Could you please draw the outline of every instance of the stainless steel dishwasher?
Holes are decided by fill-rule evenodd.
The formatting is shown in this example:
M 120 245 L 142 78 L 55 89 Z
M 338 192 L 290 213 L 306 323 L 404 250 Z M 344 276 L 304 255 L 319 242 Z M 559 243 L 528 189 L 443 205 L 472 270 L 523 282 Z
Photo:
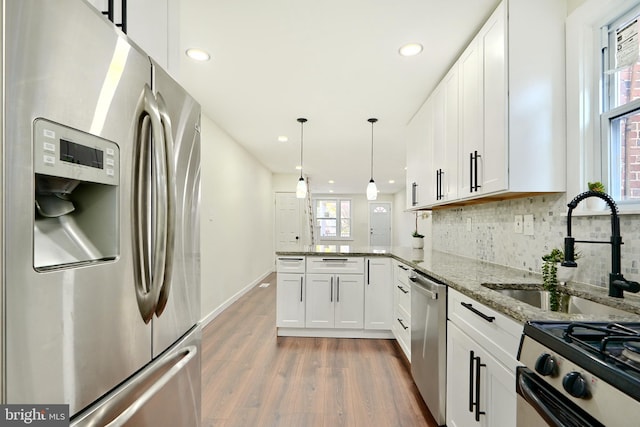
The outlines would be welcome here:
M 439 283 L 414 269 L 409 279 L 413 282 L 411 294 L 411 370 L 414 381 L 432 415 L 439 426 L 445 425 L 446 387 L 446 285 Z

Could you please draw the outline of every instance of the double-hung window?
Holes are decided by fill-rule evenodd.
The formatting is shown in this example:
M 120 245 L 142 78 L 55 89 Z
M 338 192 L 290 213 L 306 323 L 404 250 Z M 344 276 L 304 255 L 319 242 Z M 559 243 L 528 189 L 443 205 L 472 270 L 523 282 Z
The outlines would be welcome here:
M 319 230 L 320 239 L 325 240 L 338 240 L 342 239 L 347 240 L 352 238 L 351 215 L 351 200 L 345 199 L 315 199 L 315 214 L 316 224 Z
M 601 114 L 600 118 L 601 132 L 601 155 L 602 177 L 608 193 L 620 204 L 640 204 L 640 6 L 629 11 L 601 29 L 602 48 L 601 63 Z

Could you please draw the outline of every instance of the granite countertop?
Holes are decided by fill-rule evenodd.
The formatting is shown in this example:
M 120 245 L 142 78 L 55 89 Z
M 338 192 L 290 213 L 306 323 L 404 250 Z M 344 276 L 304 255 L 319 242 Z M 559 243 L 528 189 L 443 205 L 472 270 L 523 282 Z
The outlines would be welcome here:
M 546 311 L 499 293 L 482 284 L 489 284 L 496 289 L 503 287 L 514 288 L 533 288 L 541 286 L 542 278 L 540 274 L 502 266 L 433 250 L 414 249 L 406 247 L 352 247 L 348 245 L 315 245 L 299 251 L 279 251 L 275 253 L 280 256 L 317 256 L 321 255 L 342 256 L 388 256 L 398 260 L 466 295 L 519 321 L 525 322 L 531 320 L 588 321 L 640 321 L 640 295 L 625 292 L 625 299 L 608 297 L 606 288 L 570 282 L 566 285 L 567 293 L 624 310 L 629 315 L 600 315 L 570 314 Z

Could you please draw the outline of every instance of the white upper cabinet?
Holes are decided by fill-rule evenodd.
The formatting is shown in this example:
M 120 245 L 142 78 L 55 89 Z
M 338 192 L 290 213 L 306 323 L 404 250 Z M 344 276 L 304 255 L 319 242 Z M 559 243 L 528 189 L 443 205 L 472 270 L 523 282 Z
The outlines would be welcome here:
M 423 169 L 433 184 L 433 198 L 425 196 L 410 208 L 423 208 L 485 197 L 496 199 L 548 192 L 561 192 L 565 190 L 565 145 L 564 21 L 566 17 L 566 3 L 555 0 L 506 0 L 501 3 L 425 103 L 432 106 L 431 122 L 417 114 L 410 124 L 416 128 L 432 126 L 434 130 L 422 129 L 425 135 L 432 135 L 429 160 L 418 165 L 413 163 L 412 169 Z M 421 160 L 414 142 L 407 145 L 407 165 Z M 407 192 L 411 194 L 411 180 L 417 175 L 407 170 Z M 416 124 L 415 120 L 422 120 L 422 125 Z
M 433 141 L 433 101 L 430 97 L 422 106 L 415 115 L 407 127 L 406 139 L 407 149 L 406 196 L 408 209 L 414 209 L 428 205 L 432 197 L 433 190 L 432 185 L 434 181 L 431 174 L 432 164 L 431 148 Z
M 163 68 L 173 75 L 177 73 L 179 46 L 178 28 L 179 24 L 179 7 L 178 0 L 128 0 L 126 4 L 127 30 L 128 37 L 139 46 Z M 115 24 L 122 24 L 121 1 L 113 1 L 114 9 L 113 13 Z M 99 12 L 108 11 L 108 0 L 88 0 Z

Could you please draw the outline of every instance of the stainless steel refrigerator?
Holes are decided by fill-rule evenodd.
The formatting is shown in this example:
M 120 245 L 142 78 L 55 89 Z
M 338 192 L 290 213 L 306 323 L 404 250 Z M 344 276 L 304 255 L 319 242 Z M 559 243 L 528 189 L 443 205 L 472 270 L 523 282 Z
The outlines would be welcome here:
M 200 272 L 199 230 L 200 106 L 149 57 L 84 0 L 3 0 L 1 38 L 3 72 L 1 124 L 2 144 L 0 172 L 2 199 L 0 206 L 2 254 L 0 264 L 2 283 L 2 402 L 25 404 L 68 404 L 73 425 L 192 426 L 200 425 Z

